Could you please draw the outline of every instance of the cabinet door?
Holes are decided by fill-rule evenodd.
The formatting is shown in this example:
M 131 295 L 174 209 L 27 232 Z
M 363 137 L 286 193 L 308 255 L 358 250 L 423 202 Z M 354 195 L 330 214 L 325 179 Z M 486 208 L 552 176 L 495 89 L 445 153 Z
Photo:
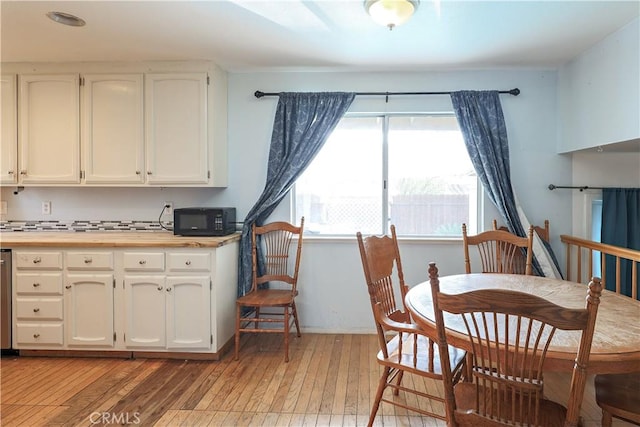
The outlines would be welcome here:
M 147 181 L 151 184 L 205 184 L 209 182 L 207 123 L 207 73 L 193 73 L 189 74 L 145 74 L 145 133 L 147 152 Z
M 210 308 L 210 276 L 184 276 L 182 277 L 168 277 L 166 282 L 167 324 L 167 348 L 199 348 L 206 349 L 210 348 L 211 333 Z
M 124 282 L 125 294 L 125 346 L 130 347 L 156 347 L 165 348 L 166 343 L 165 332 L 165 276 L 125 276 Z
M 0 93 L 1 97 L 1 123 L 0 150 L 1 154 L 0 159 L 0 183 L 5 184 L 12 184 L 17 182 L 17 98 L 16 75 L 12 74 L 2 74 L 1 79 Z
M 67 274 L 65 282 L 65 323 L 66 343 L 70 346 L 105 346 L 112 347 L 114 343 L 114 324 L 113 315 L 114 305 L 113 292 L 114 280 L 112 274 Z
M 19 123 L 20 170 L 19 183 L 42 183 L 67 184 L 80 182 L 79 155 L 79 76 L 74 74 L 66 75 L 20 75 L 19 110 Z
M 87 184 L 98 183 L 142 183 L 144 179 L 143 95 L 142 74 L 98 74 L 83 76 L 82 103 L 82 138 L 84 177 Z

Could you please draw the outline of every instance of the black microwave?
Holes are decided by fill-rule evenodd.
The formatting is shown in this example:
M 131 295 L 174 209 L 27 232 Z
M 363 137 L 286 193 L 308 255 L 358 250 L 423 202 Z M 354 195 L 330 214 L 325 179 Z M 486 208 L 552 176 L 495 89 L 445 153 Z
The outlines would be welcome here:
M 174 209 L 174 219 L 173 230 L 175 235 L 190 236 L 224 236 L 235 232 L 236 218 L 236 212 L 235 208 L 226 207 L 222 208 L 198 207 L 192 207 L 190 208 L 178 208 Z

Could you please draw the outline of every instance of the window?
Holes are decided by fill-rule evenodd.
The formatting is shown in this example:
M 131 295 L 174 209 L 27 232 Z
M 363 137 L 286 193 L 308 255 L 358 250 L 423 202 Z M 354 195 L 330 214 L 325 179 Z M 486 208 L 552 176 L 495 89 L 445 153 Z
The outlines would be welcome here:
M 312 163 L 296 183 L 294 192 L 295 202 L 295 217 L 305 216 L 305 232 L 322 235 L 353 235 L 357 230 L 367 234 L 387 233 L 391 224 L 395 224 L 398 235 L 407 236 L 444 237 L 461 236 L 461 224 L 466 222 L 474 233 L 477 214 L 477 177 L 466 150 L 456 118 L 452 115 L 388 115 L 371 116 L 347 116 L 343 118 Z

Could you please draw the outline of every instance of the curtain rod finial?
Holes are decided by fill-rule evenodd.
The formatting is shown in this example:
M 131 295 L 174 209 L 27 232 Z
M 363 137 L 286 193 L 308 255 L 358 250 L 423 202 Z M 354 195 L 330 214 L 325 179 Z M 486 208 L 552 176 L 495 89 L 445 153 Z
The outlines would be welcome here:
M 557 187 L 553 184 L 550 184 L 548 187 L 549 190 L 553 190 Z
M 518 96 L 520 94 L 520 90 L 519 88 L 515 88 L 511 90 L 510 89 L 509 93 L 514 96 Z
M 257 98 L 262 98 L 264 96 L 264 92 L 258 90 L 254 92 L 254 96 Z

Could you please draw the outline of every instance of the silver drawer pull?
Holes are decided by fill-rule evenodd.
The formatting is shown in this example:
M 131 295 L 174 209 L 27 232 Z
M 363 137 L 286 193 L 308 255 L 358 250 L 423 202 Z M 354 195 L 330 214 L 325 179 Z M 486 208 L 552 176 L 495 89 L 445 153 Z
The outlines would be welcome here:
M 160 286 L 156 289 L 160 291 L 164 289 L 162 288 L 164 287 Z
M 39 257 L 37 257 L 33 259 L 33 263 L 36 264 L 40 263 L 41 262 L 41 258 Z
M 40 287 L 40 283 L 33 283 L 32 287 L 33 286 L 35 288 Z
M 35 313 L 37 313 L 41 310 L 38 308 L 34 308 L 33 311 Z
M 71 289 L 72 286 L 70 285 L 66 285 L 65 288 L 67 289 Z
M 33 337 L 36 339 L 40 337 L 40 334 L 39 333 L 35 333 L 34 335 L 33 333 Z
M 191 261 L 189 260 L 188 260 L 184 263 L 188 266 L 191 265 Z
M 146 260 L 140 260 L 139 263 L 140 265 L 144 265 L 146 264 Z
M 92 258 L 88 257 L 89 258 L 85 258 L 84 261 L 85 264 L 89 264 L 92 263 Z
M 168 292 L 171 292 L 172 288 L 168 288 L 170 287 L 166 288 L 167 293 Z
M 27 171 L 25 170 L 21 170 L 20 173 L 22 175 L 26 175 L 27 173 Z

